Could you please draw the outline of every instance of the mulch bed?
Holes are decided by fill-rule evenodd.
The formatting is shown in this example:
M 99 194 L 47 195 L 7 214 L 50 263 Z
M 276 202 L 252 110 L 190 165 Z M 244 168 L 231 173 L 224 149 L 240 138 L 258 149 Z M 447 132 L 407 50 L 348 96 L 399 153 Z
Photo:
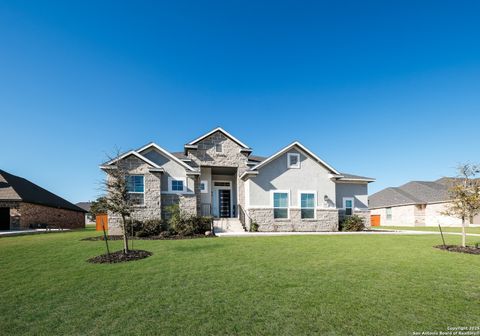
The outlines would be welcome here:
M 471 246 L 464 247 L 456 245 L 438 245 L 433 247 L 452 252 L 464 253 L 471 254 L 480 255 L 480 248 L 478 248 Z
M 196 235 L 187 236 L 177 235 L 165 236 L 161 236 L 139 237 L 128 237 L 129 240 L 178 240 L 187 239 L 206 238 L 210 238 L 215 236 L 206 236 L 203 234 L 194 234 Z M 96 237 L 91 237 L 83 238 L 82 241 L 102 241 L 104 240 L 104 236 L 94 236 Z M 123 236 L 119 235 L 110 235 L 109 237 L 108 235 L 108 240 L 123 240 Z
M 152 255 L 152 253 L 148 251 L 142 250 L 130 250 L 128 254 L 125 254 L 122 250 L 110 253 L 110 255 L 106 254 L 91 258 L 86 261 L 93 263 L 116 263 L 132 261 L 143 259 L 148 257 Z

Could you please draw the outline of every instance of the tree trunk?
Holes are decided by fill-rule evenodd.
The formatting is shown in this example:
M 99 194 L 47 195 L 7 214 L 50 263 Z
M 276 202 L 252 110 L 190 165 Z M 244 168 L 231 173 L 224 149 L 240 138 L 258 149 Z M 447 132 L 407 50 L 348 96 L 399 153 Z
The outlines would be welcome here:
M 465 217 L 462 217 L 462 246 L 465 247 L 466 247 L 466 226 Z
M 122 215 L 123 233 L 123 239 L 124 247 L 123 249 L 125 254 L 127 254 L 129 251 L 128 242 L 127 231 L 126 224 L 126 220 L 124 215 Z

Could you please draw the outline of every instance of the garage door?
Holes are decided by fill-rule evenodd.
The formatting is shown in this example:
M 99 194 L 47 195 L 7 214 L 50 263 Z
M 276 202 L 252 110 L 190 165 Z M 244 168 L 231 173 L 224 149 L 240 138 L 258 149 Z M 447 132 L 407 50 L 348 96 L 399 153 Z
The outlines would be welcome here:
M 0 231 L 3 230 L 10 230 L 10 208 L 7 208 L 3 207 L 1 208 L 0 209 Z

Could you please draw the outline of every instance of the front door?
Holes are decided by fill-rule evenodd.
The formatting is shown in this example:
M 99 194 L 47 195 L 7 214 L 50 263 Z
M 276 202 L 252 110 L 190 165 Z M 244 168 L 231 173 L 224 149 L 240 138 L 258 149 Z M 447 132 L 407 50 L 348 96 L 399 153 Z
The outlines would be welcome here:
M 222 218 L 230 218 L 231 216 L 230 212 L 231 206 L 231 190 L 226 190 L 220 189 L 222 190 L 218 190 L 219 196 L 218 194 L 219 204 L 219 217 Z
M 230 218 L 232 213 L 232 186 L 231 181 L 213 181 L 212 194 L 212 212 L 214 217 L 219 218 Z
M 10 208 L 2 208 L 4 207 L 0 208 L 0 231 L 5 230 L 10 230 Z

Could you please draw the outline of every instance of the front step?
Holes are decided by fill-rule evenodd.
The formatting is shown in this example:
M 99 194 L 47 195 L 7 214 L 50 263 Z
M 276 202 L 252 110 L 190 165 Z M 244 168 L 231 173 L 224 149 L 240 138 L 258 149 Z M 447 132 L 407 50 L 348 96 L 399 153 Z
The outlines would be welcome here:
M 214 227 L 214 232 L 216 233 L 233 232 L 231 233 L 240 232 L 245 232 L 245 231 L 239 219 L 237 218 L 220 218 L 218 219 L 214 219 L 213 225 Z

